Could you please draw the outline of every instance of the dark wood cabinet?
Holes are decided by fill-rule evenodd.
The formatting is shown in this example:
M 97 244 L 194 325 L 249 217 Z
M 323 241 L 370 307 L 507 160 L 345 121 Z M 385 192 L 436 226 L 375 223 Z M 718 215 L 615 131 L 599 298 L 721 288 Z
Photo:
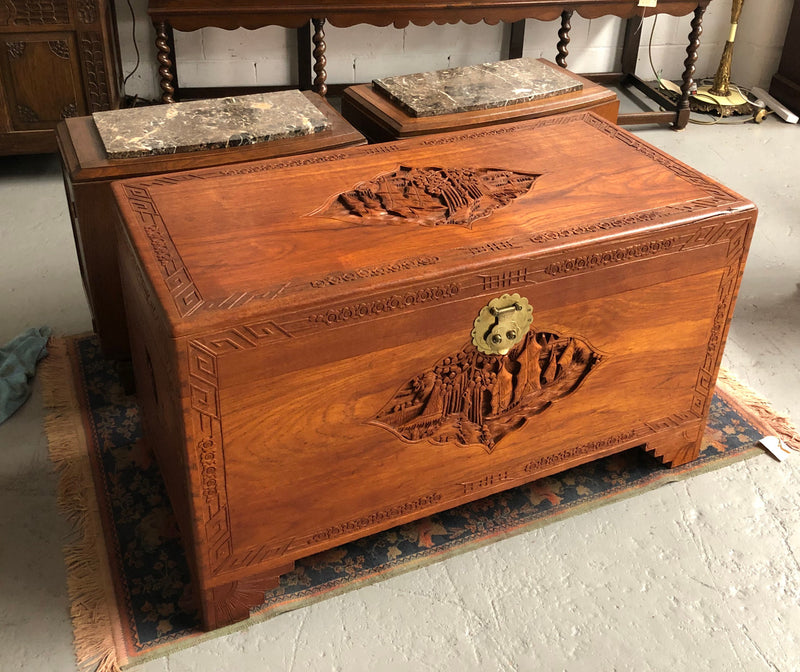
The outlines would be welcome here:
M 796 0 L 790 17 L 779 67 L 770 84 L 769 92 L 776 98 L 796 113 L 800 113 L 800 0 Z
M 56 151 L 55 125 L 63 119 L 117 107 L 120 99 L 119 57 L 113 5 L 105 0 L 51 0 L 47 3 L 30 0 L 4 0 L 0 5 L 0 155 Z

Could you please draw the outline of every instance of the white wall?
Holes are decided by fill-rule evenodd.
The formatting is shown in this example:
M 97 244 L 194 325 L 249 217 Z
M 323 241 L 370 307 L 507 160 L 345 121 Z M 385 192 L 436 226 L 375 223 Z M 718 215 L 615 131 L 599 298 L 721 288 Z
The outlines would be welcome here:
M 344 29 L 326 26 L 328 84 L 369 82 L 372 78 L 497 60 L 501 59 L 508 29 L 504 25 L 490 26 L 482 23 L 470 26 L 462 23 L 455 25 L 398 28 L 361 25 Z M 179 80 L 182 86 L 249 85 L 277 85 L 297 82 L 295 31 L 274 26 L 255 31 L 206 28 L 192 33 L 175 33 Z M 745 3 L 735 45 L 731 80 L 743 86 L 767 86 L 777 67 L 793 0 L 751 0 Z M 619 67 L 623 21 L 614 17 L 587 20 L 575 15 L 571 22 L 568 67 L 576 73 L 610 71 Z M 657 18 L 651 49 L 653 62 L 662 77 L 679 80 L 682 74 L 691 18 L 662 15 Z M 148 98 L 159 97 L 154 29 L 146 13 L 147 0 L 132 0 L 141 64 L 126 86 L 127 94 Z M 729 31 L 730 0 L 713 0 L 705 14 L 696 78 L 713 76 Z M 558 22 L 527 21 L 524 56 L 556 58 Z M 124 74 L 129 74 L 135 65 L 131 17 L 126 3 L 116 3 Z M 654 19 L 644 20 L 637 71 L 642 77 L 653 79 L 648 57 L 648 44 Z

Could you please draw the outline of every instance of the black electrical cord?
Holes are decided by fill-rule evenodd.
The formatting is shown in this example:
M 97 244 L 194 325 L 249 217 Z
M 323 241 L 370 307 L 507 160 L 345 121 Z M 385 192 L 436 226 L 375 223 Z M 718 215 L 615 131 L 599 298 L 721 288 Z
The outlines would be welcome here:
M 136 40 L 136 21 L 133 8 L 130 0 L 127 0 L 127 4 L 130 12 L 132 24 L 132 30 L 131 32 L 133 45 L 136 53 L 136 62 L 134 67 L 130 73 L 126 76 L 124 78 L 122 83 L 123 95 L 125 95 L 125 88 L 127 83 L 130 78 L 138 69 L 140 65 L 140 54 Z M 138 96 L 133 99 L 135 100 Z

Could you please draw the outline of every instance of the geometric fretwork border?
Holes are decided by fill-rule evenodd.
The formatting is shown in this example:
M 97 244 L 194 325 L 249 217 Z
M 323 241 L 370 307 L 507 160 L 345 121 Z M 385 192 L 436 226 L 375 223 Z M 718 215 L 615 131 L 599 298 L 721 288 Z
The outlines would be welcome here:
M 131 209 L 141 222 L 143 230 L 149 241 L 153 253 L 158 263 L 161 275 L 179 313 L 183 317 L 190 315 L 202 305 L 203 301 L 170 236 L 151 194 L 147 188 L 124 185 L 124 191 Z

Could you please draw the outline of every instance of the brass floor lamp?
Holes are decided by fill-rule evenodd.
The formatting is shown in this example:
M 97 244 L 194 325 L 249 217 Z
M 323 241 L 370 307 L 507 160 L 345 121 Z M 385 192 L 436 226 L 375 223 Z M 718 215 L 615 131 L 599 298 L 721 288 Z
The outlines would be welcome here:
M 752 114 L 752 107 L 745 96 L 734 86 L 730 82 L 730 75 L 734 42 L 744 0 L 732 0 L 731 21 L 730 33 L 725 45 L 719 65 L 712 85 L 698 87 L 697 91 L 690 99 L 691 109 L 703 112 L 716 112 L 723 116 L 729 116 L 733 114 Z

